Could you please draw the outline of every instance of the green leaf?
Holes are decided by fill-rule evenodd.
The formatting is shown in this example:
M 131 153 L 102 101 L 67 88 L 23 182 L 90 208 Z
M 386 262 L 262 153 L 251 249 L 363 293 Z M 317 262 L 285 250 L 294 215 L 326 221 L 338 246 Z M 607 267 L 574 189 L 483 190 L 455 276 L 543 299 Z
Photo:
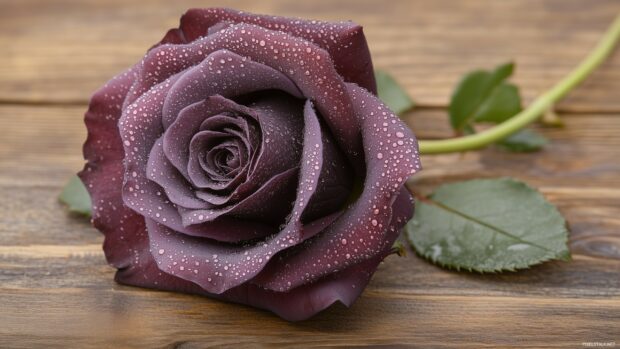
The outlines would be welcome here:
M 496 124 L 506 121 L 521 111 L 521 100 L 518 89 L 515 85 L 506 83 L 497 86 L 485 101 L 481 105 L 473 117 L 473 121 L 478 122 L 488 122 Z
M 389 108 L 397 114 L 400 115 L 406 111 L 414 107 L 414 102 L 408 95 L 388 73 L 381 70 L 375 70 L 375 77 L 377 85 L 379 98 L 390 107 Z
M 75 213 L 87 216 L 91 216 L 91 200 L 88 192 L 78 176 L 72 176 L 63 189 L 59 197 L 60 202 L 64 203 L 68 207 L 69 211 Z
M 405 229 L 408 238 L 417 253 L 445 267 L 482 272 L 494 272 L 521 269 L 553 259 L 570 260 L 570 253 L 567 246 L 568 232 L 565 220 L 553 205 L 546 201 L 538 191 L 524 183 L 510 178 L 474 180 L 443 185 L 428 198 L 418 202 L 414 218 L 408 222 Z
M 526 129 L 522 129 L 501 141 L 497 143 L 500 147 L 509 151 L 516 152 L 531 152 L 538 151 L 548 143 L 548 140 L 543 136 L 533 131 Z
M 520 99 L 517 91 L 516 95 L 518 99 L 514 100 L 516 88 L 512 85 L 505 84 L 504 81 L 512 74 L 514 67 L 514 63 L 507 63 L 498 67 L 492 72 L 480 70 L 469 73 L 462 79 L 453 93 L 449 108 L 450 121 L 453 128 L 458 131 L 462 131 L 466 126 L 478 118 L 495 119 L 499 119 L 506 118 L 506 109 L 511 110 L 517 103 L 520 111 Z M 503 104 L 508 100 L 509 103 L 505 108 Z M 495 108 L 501 107 L 498 114 Z M 496 91 L 499 87 L 500 91 Z

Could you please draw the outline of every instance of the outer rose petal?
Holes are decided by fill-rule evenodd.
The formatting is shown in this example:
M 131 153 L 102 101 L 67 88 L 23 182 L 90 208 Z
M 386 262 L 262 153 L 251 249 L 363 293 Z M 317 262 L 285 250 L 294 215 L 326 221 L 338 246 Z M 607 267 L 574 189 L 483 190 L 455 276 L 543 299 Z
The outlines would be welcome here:
M 104 249 L 107 261 L 116 268 L 122 268 L 128 265 L 133 257 L 131 253 L 133 247 L 131 241 L 124 239 L 130 237 L 133 232 L 144 231 L 144 218 L 124 206 L 121 195 L 121 189 L 123 174 L 123 148 L 116 124 L 121 115 L 121 105 L 135 77 L 135 66 L 125 72 L 120 74 L 111 80 L 93 95 L 90 102 L 89 108 L 85 116 L 85 121 L 88 131 L 88 137 L 83 148 L 85 158 L 88 162 L 79 174 L 90 194 L 93 206 L 92 215 L 92 221 L 95 227 L 105 235 Z
M 310 236 L 317 234 L 337 218 L 339 214 L 333 214 L 301 227 L 298 222 L 294 222 L 274 236 L 263 242 L 249 246 L 233 246 L 197 238 L 179 233 L 150 219 L 145 219 L 151 247 L 151 252 L 161 271 L 198 284 L 208 293 L 221 294 L 228 290 L 246 283 L 261 271 L 274 254 L 300 242 L 301 231 Z
M 403 204 L 394 202 L 405 190 L 403 186 L 407 178 L 418 171 L 420 167 L 416 140 L 408 127 L 396 116 L 374 95 L 354 84 L 347 84 L 348 93 L 353 97 L 355 110 L 362 125 L 367 171 L 363 192 L 356 202 L 349 207 L 339 219 L 297 253 L 279 262 L 272 262 L 268 272 L 261 273 L 258 283 L 263 287 L 278 291 L 286 291 L 373 257 L 391 246 L 393 242 L 387 236 L 390 230 L 399 231 L 407 220 L 397 221 L 398 226 L 390 227 L 393 211 Z
M 346 81 L 355 83 L 376 94 L 376 87 L 370 53 L 361 26 L 351 22 L 330 23 L 321 21 L 252 14 L 225 8 L 212 8 L 208 9 L 189 9 L 181 19 L 180 28 L 172 34 L 168 34 L 161 42 L 166 43 L 179 43 L 182 39 L 186 44 L 208 34 L 210 28 L 224 21 L 226 25 L 215 29 L 223 30 L 232 23 L 251 23 L 272 30 L 278 30 L 310 41 L 328 51 L 333 60 L 338 72 Z
M 131 243 L 134 248 L 130 263 L 118 270 L 115 278 L 120 283 L 142 287 L 201 295 L 232 302 L 244 304 L 270 311 L 289 321 L 299 321 L 307 319 L 338 301 L 349 307 L 359 296 L 366 286 L 378 264 L 384 256 L 380 256 L 329 276 L 317 282 L 297 288 L 287 293 L 282 293 L 266 290 L 250 283 L 246 283 L 221 294 L 215 294 L 209 293 L 196 284 L 163 272 L 159 269 L 148 248 L 148 241 L 143 233 L 139 233 L 132 237 Z
M 246 283 L 220 294 L 209 293 L 196 284 L 161 271 L 149 251 L 148 240 L 140 233 L 133 237 L 131 243 L 134 248 L 131 263 L 119 270 L 116 276 L 117 281 L 129 285 L 203 295 L 215 298 L 249 305 L 271 311 L 283 318 L 290 321 L 300 321 L 309 318 L 328 307 L 336 302 L 340 302 L 346 306 L 351 306 L 366 286 L 379 263 L 389 253 L 389 249 L 378 255 L 368 260 L 327 276 L 313 283 L 296 288 L 284 293 L 266 290 L 250 282 Z M 390 226 L 398 226 L 397 220 L 409 220 L 411 212 L 407 204 L 408 194 L 405 192 L 396 200 L 405 204 L 396 208 Z M 390 230 L 389 239 L 393 240 L 398 236 L 398 230 Z

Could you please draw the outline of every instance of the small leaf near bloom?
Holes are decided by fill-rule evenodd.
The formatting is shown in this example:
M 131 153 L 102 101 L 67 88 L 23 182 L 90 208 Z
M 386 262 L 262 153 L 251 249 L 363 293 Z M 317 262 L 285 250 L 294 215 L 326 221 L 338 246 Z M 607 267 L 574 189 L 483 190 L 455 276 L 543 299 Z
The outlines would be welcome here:
M 395 80 L 391 75 L 384 71 L 380 70 L 375 70 L 375 77 L 377 84 L 378 95 L 381 100 L 388 105 L 388 107 L 398 115 L 401 115 L 415 106 L 414 102 L 407 93 Z
M 76 213 L 81 215 L 90 216 L 91 214 L 91 201 L 90 196 L 84 185 L 78 176 L 72 176 L 63 189 L 59 197 L 59 201 L 66 205 L 70 212 Z
M 538 151 L 548 143 L 547 139 L 539 134 L 532 131 L 528 129 L 522 129 L 501 141 L 497 144 L 502 148 L 514 152 L 529 152 Z
M 521 100 L 518 87 L 505 81 L 512 75 L 514 69 L 514 63 L 508 63 L 499 66 L 492 71 L 477 70 L 466 74 L 454 91 L 449 107 L 450 121 L 454 130 L 458 133 L 472 134 L 476 132 L 473 124 L 480 123 L 498 124 L 508 120 L 522 111 Z M 497 143 L 504 149 L 514 152 L 530 152 L 540 150 L 547 142 L 544 137 L 530 130 L 522 130 Z

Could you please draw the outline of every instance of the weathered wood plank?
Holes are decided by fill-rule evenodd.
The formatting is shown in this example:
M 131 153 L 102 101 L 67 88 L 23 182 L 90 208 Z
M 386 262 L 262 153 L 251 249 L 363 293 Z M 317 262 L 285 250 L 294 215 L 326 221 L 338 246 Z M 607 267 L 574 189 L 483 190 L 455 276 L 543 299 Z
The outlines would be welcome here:
M 333 346 L 342 347 L 375 345 L 430 347 L 460 347 L 471 348 L 504 346 L 537 348 L 548 347 L 580 347 L 583 341 L 613 341 L 617 339 L 620 304 L 617 299 L 554 299 L 535 297 L 486 297 L 391 294 L 368 291 L 349 311 L 339 305 L 304 323 L 287 323 L 261 311 L 197 297 L 161 292 L 148 292 L 121 286 L 105 290 L 63 289 L 59 290 L 21 290 L 5 291 L 0 295 L 3 311 L 0 315 L 0 346 L 54 347 L 167 347 L 171 348 L 218 347 L 254 347 L 258 344 L 288 348 Z
M 593 233 L 590 229 L 588 236 L 572 237 L 570 244 L 574 259 L 569 262 L 550 262 L 522 272 L 489 275 L 447 271 L 424 261 L 408 249 L 408 256 L 404 258 L 390 257 L 381 266 L 368 289 L 386 293 L 488 296 L 529 296 L 571 298 L 594 298 L 620 297 L 620 280 L 618 276 L 620 268 L 620 257 L 617 252 L 620 245 L 620 236 Z M 6 290 L 15 289 L 89 288 L 108 289 L 113 276 L 114 269 L 106 265 L 100 244 L 77 244 L 68 236 L 64 240 L 58 239 L 55 245 L 7 245 L 0 247 L 0 294 Z M 96 237 L 101 241 L 101 236 L 93 231 Z M 617 232 L 620 222 L 614 226 Z
M 390 1 L 390 6 L 379 6 L 373 1 L 344 1 L 336 3 L 328 0 L 313 1 L 307 4 L 277 0 L 269 3 L 243 0 L 236 2 L 216 1 L 207 5 L 230 6 L 254 12 L 334 20 L 351 19 L 364 25 L 376 65 L 394 73 L 420 105 L 445 106 L 453 87 L 464 72 L 477 68 L 489 68 L 509 60 L 517 62 L 516 82 L 520 85 L 527 101 L 557 81 L 581 60 L 593 46 L 615 14 L 620 11 L 620 2 L 612 0 L 588 1 L 587 11 L 583 11 L 584 3 L 578 0 L 562 1 L 496 1 L 480 0 L 463 2 L 447 1 Z M 0 1 L 0 45 L 4 48 L 0 60 L 0 101 L 86 103 L 91 93 L 111 77 L 139 60 L 146 49 L 158 40 L 168 28 L 176 26 L 181 13 L 188 7 L 208 6 L 203 2 L 182 0 L 173 2 L 161 0 L 148 3 L 120 1 L 30 0 L 13 1 Z M 562 110 L 581 111 L 620 111 L 620 100 L 607 91 L 620 89 L 620 54 L 615 54 L 593 77 L 559 106 Z

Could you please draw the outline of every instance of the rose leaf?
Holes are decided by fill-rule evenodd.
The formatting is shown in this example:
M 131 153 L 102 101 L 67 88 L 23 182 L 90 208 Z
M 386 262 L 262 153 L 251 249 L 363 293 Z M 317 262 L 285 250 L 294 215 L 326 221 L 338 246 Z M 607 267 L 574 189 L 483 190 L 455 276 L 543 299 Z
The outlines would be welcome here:
M 521 100 L 518 89 L 515 85 L 506 83 L 504 83 L 496 87 L 481 105 L 473 116 L 473 122 L 487 122 L 496 124 L 506 121 L 521 111 Z
M 72 176 L 63 189 L 59 197 L 60 202 L 66 205 L 70 212 L 86 216 L 91 216 L 91 201 L 90 196 L 84 185 L 78 176 Z
M 547 139 L 541 135 L 533 131 L 527 129 L 523 129 L 497 143 L 500 147 L 506 150 L 513 152 L 532 152 L 540 150 L 542 147 L 548 143 Z
M 408 222 L 405 229 L 408 240 L 418 254 L 443 267 L 481 272 L 513 271 L 554 259 L 570 260 L 570 253 L 567 246 L 568 232 L 566 222 L 558 210 L 535 189 L 520 181 L 509 178 L 473 180 L 443 185 L 430 196 L 418 202 L 414 218 Z
M 388 107 L 398 115 L 400 115 L 414 107 L 415 104 L 403 88 L 397 83 L 393 77 L 386 72 L 381 70 L 375 70 L 375 75 L 378 91 L 378 96 L 382 101 L 388 105 Z
M 508 63 L 498 67 L 493 71 L 477 70 L 466 75 L 456 88 L 449 107 L 450 121 L 453 128 L 458 132 L 464 134 L 475 134 L 474 123 L 483 123 L 499 124 L 513 117 L 522 111 L 520 94 L 518 87 L 505 81 L 512 73 L 514 69 L 514 63 Z M 540 149 L 548 142 L 543 136 L 530 131 L 522 130 L 497 143 L 504 149 L 513 152 L 532 152 Z
M 507 63 L 498 67 L 492 72 L 481 70 L 476 70 L 465 75 L 457 86 L 452 95 L 449 108 L 450 121 L 453 128 L 458 131 L 462 131 L 466 126 L 475 121 L 502 120 L 494 122 L 500 122 L 512 116 L 520 111 L 520 98 L 515 87 L 504 82 L 512 73 L 514 69 L 514 63 Z M 514 111 L 517 104 L 519 109 Z M 511 111 L 512 115 L 506 116 Z M 507 101 L 510 102 L 504 106 Z

